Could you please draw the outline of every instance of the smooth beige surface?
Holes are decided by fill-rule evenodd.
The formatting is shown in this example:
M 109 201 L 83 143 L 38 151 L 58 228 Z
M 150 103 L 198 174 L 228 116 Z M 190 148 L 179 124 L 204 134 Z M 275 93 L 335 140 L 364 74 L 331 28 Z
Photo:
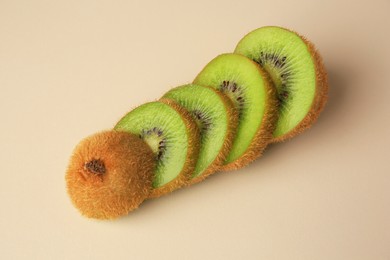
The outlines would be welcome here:
M 0 158 L 1 162 L 0 201 L 0 259 L 355 259 L 390 259 L 390 104 L 390 34 L 389 1 L 221 1 L 36 1 L 0 1 Z M 80 139 L 101 130 L 110 128 L 131 108 L 159 97 L 172 87 L 190 82 L 208 61 L 221 53 L 232 51 L 240 38 L 249 31 L 265 25 L 280 25 L 298 31 L 316 44 L 329 71 L 330 89 L 329 103 L 317 123 L 311 130 L 288 142 L 271 146 L 263 157 L 245 169 L 216 175 L 202 183 L 156 200 L 145 202 L 139 210 L 117 221 L 101 222 L 83 218 L 73 207 L 66 194 L 64 174 L 71 152 Z

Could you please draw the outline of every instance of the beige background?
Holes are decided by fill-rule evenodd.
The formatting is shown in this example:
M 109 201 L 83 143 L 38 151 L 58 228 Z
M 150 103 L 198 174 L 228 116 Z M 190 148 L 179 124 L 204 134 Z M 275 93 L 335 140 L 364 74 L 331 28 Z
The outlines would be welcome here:
M 390 144 L 390 89 L 390 35 L 389 1 L 300 1 L 193 1 L 14 1 L 0 0 L 0 156 L 1 160 L 0 203 L 0 259 L 132 259 L 279 259 L 390 259 L 390 164 L 388 148 Z M 304 134 L 288 142 L 270 147 L 263 157 L 245 169 L 216 175 L 204 182 L 162 198 L 144 203 L 139 210 L 117 221 L 103 222 L 82 218 L 72 205 L 65 192 L 64 172 L 71 152 L 79 140 L 95 132 L 112 127 L 118 119 L 133 107 L 157 98 L 172 87 L 190 82 L 206 63 L 220 53 L 231 52 L 240 38 L 249 31 L 265 25 L 286 26 L 307 36 L 319 49 L 329 70 L 330 90 L 329 103 L 317 124 Z

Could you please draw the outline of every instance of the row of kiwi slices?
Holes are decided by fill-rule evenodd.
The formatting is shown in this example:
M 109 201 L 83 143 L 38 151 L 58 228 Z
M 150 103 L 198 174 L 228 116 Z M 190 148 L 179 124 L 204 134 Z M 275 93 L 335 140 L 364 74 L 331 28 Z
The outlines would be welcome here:
M 278 27 L 262 27 L 246 35 L 238 44 L 234 53 L 219 55 L 204 67 L 192 83 L 172 89 L 157 101 L 144 104 L 127 113 L 115 126 L 113 130 L 95 134 L 83 140 L 75 149 L 66 174 L 68 192 L 74 205 L 87 217 L 102 219 L 112 219 L 126 214 L 140 205 L 145 199 L 158 197 L 182 187 L 199 182 L 217 171 L 237 169 L 247 165 L 260 156 L 267 145 L 273 142 L 278 142 L 291 138 L 310 126 L 317 118 L 324 106 L 327 96 L 327 86 L 325 69 L 318 53 L 310 42 L 293 31 Z

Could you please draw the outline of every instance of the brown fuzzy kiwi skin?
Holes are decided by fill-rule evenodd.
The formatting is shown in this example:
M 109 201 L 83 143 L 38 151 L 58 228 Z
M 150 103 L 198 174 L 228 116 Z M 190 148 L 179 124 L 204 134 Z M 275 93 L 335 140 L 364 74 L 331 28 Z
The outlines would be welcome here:
M 296 32 L 288 30 L 298 35 L 305 43 L 311 55 L 311 57 L 315 65 L 316 77 L 316 85 L 315 96 L 311 107 L 309 111 L 303 120 L 294 128 L 287 133 L 283 135 L 273 139 L 273 143 L 282 142 L 291 138 L 303 132 L 311 127 L 317 120 L 320 114 L 323 110 L 327 102 L 328 96 L 328 84 L 327 73 L 324 65 L 323 60 L 318 51 L 312 43 L 303 36 L 302 36 Z
M 157 198 L 180 188 L 187 185 L 195 169 L 195 167 L 198 157 L 200 145 L 200 132 L 198 127 L 196 123 L 189 112 L 173 100 L 163 98 L 158 101 L 170 106 L 179 113 L 185 124 L 187 132 L 189 139 L 186 160 L 182 170 L 178 176 L 178 177 L 166 184 L 161 187 L 152 189 L 149 195 L 149 198 Z
M 276 123 L 278 119 L 278 109 L 279 103 L 277 97 L 277 93 L 276 89 L 269 76 L 255 61 L 251 61 L 258 69 L 263 79 L 267 95 L 266 99 L 267 103 L 265 105 L 264 115 L 258 130 L 246 152 L 238 159 L 222 166 L 220 170 L 226 171 L 235 170 L 246 166 L 261 156 L 267 145 L 273 141 L 273 133 L 276 127 Z
M 227 112 L 228 116 L 228 130 L 226 134 L 222 148 L 217 156 L 207 169 L 200 175 L 196 177 L 191 179 L 188 184 L 189 185 L 195 184 L 200 182 L 206 179 L 206 178 L 220 170 L 224 163 L 229 153 L 232 146 L 236 131 L 238 123 L 238 112 L 234 106 L 233 102 L 231 101 L 229 97 L 222 93 L 222 92 L 211 87 L 206 87 L 208 88 L 216 93 L 220 98 L 222 100 Z
M 75 148 L 70 160 L 65 177 L 67 187 L 67 191 L 74 206 L 79 210 L 81 214 L 89 218 L 102 219 L 114 219 L 127 214 L 138 207 L 150 194 L 152 187 L 152 179 L 155 166 L 155 161 L 153 152 L 147 144 L 137 136 L 132 134 L 113 130 L 101 132 L 90 136 L 82 140 Z M 99 161 L 95 169 L 92 167 L 88 168 L 88 163 Z

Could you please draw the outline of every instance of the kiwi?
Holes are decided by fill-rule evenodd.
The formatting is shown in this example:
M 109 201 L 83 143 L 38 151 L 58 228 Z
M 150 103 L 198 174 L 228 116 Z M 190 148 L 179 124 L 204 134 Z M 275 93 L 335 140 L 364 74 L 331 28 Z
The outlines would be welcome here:
M 235 53 L 244 55 L 256 62 L 268 72 L 274 83 L 277 89 L 280 106 L 279 119 L 274 134 L 274 141 L 279 142 L 295 136 L 311 126 L 316 121 L 326 102 L 328 89 L 327 78 L 326 71 L 321 58 L 313 44 L 303 37 L 296 33 L 287 29 L 279 27 L 270 26 L 260 28 L 251 32 L 241 39 L 236 48 Z
M 171 90 L 163 96 L 163 98 L 172 99 L 189 111 L 192 116 L 199 127 L 201 136 L 200 143 L 200 150 L 198 160 L 190 183 L 192 184 L 203 180 L 211 174 L 217 171 L 222 166 L 231 147 L 232 142 L 237 124 L 238 116 L 230 99 L 220 92 L 212 88 L 200 86 L 193 84 L 190 84 L 178 87 Z
M 88 137 L 81 141 L 76 147 L 71 158 L 65 177 L 67 186 L 67 190 L 73 204 L 81 213 L 87 217 L 99 219 L 112 219 L 122 216 L 135 209 L 148 197 L 151 191 L 153 171 L 155 167 L 155 160 L 152 151 L 148 145 L 135 135 L 123 132 L 115 131 L 106 131 Z
M 116 125 L 114 129 L 132 133 L 137 135 L 149 145 L 154 153 L 157 165 L 154 174 L 152 185 L 153 188 L 149 196 L 151 198 L 158 197 L 181 187 L 187 183 L 194 171 L 199 149 L 199 141 L 200 135 L 198 127 L 188 112 L 174 101 L 165 99 L 159 101 L 147 103 L 136 108 L 124 116 Z
M 194 84 L 212 87 L 219 90 L 227 95 L 233 102 L 238 112 L 239 116 L 237 130 L 231 149 L 223 167 L 224 170 L 238 169 L 248 164 L 260 156 L 267 145 L 271 140 L 277 118 L 277 105 L 276 92 L 266 73 L 253 61 L 241 55 L 235 54 L 223 54 L 210 61 L 194 80 Z

